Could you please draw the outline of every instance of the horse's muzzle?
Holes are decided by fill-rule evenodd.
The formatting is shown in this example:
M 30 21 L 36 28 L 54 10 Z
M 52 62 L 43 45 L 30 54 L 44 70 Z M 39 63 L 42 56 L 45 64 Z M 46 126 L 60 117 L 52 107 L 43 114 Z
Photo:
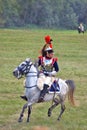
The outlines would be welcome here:
M 20 79 L 22 76 L 19 70 L 18 69 L 17 67 L 13 72 L 13 76 L 14 76 L 18 79 Z
M 13 77 L 14 75 L 17 79 L 18 75 L 17 71 L 13 71 Z

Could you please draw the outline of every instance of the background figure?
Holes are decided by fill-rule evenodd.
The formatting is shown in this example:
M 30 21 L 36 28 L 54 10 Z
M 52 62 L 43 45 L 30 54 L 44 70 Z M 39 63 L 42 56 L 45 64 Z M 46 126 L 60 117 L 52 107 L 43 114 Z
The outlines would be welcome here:
M 84 27 L 82 23 L 81 22 L 78 28 L 78 33 L 82 33 L 80 32 L 84 33 Z

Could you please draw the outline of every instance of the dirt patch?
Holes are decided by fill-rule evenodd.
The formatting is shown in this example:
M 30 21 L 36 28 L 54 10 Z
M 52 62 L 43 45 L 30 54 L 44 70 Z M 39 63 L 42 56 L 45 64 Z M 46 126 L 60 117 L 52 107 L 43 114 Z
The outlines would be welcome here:
M 31 129 L 33 130 L 50 130 L 48 127 L 36 126 Z

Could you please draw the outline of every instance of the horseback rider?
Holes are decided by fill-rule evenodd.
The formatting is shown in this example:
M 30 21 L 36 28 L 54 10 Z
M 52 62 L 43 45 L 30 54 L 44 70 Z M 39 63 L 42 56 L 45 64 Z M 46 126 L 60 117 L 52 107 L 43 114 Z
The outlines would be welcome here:
M 53 49 L 49 47 L 47 49 L 46 47 L 44 51 L 42 51 L 42 56 L 39 56 L 38 65 L 38 66 L 42 67 L 40 68 L 40 72 L 44 74 L 46 78 L 45 78 L 43 86 L 43 89 L 40 94 L 40 99 L 38 100 L 43 101 L 43 99 L 47 91 L 48 91 L 49 85 L 51 81 L 51 77 L 54 77 L 59 70 L 58 63 L 57 62 L 57 58 L 55 58 L 53 57 L 54 53 L 53 55 Z
M 51 81 L 51 77 L 55 76 L 56 74 L 59 70 L 58 63 L 57 62 L 57 58 L 54 58 L 53 56 L 52 41 L 53 41 L 49 35 L 46 35 L 48 36 L 44 36 L 46 37 L 44 38 L 46 43 L 43 47 L 41 51 L 41 56 L 38 57 L 38 66 L 42 67 L 41 68 L 40 70 L 41 74 L 43 73 L 45 77 L 43 88 L 43 90 L 41 92 L 40 97 L 41 102 L 42 101 L 44 97 L 46 92 L 47 92 L 47 90 L 49 87 L 49 85 Z M 25 95 L 20 97 L 24 99 L 27 100 Z M 40 78 L 40 77 L 39 75 L 38 82 Z
M 81 33 L 81 32 L 84 33 L 84 27 L 82 23 L 81 22 L 78 28 L 78 32 Z

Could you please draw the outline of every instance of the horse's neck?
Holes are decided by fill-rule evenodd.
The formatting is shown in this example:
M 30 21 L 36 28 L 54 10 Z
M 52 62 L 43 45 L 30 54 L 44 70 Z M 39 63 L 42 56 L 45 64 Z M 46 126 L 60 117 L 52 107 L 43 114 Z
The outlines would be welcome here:
M 31 87 L 37 85 L 37 77 L 38 79 L 37 74 L 37 70 L 35 66 L 33 65 L 32 65 L 29 72 L 26 76 L 26 85 L 27 87 Z

